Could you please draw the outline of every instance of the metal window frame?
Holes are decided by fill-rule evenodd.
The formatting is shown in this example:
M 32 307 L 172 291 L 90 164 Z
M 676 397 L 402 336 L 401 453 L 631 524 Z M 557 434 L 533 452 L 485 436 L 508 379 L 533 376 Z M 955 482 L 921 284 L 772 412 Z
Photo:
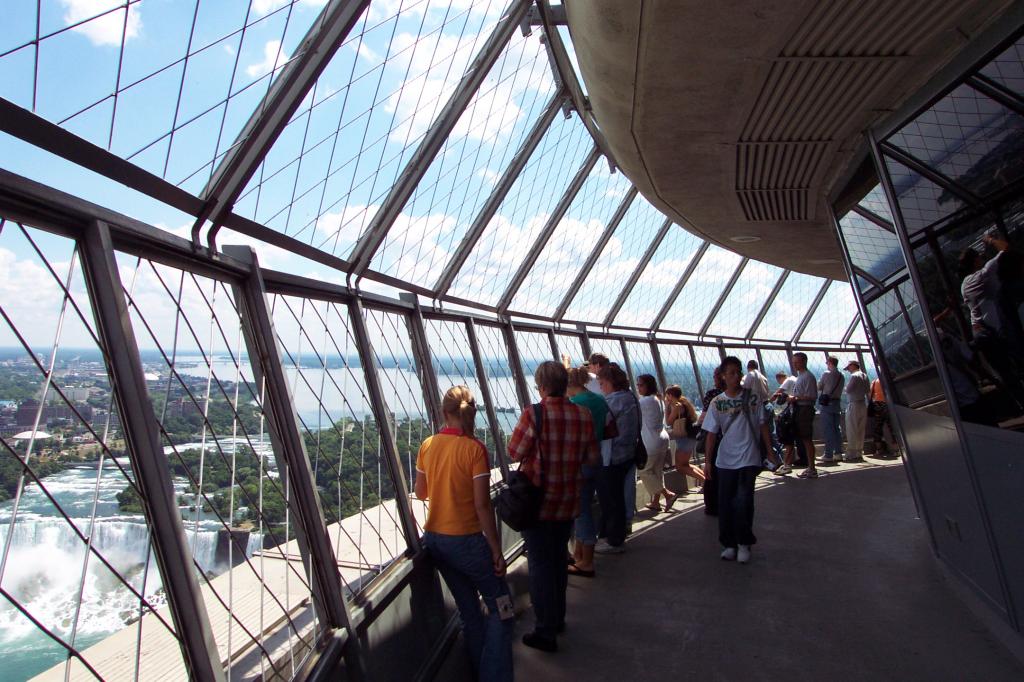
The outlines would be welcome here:
M 433 364 L 433 357 L 426 332 L 426 325 L 421 307 L 417 296 L 403 291 L 399 296 L 400 300 L 404 300 L 412 305 L 412 313 L 407 320 L 412 340 L 413 354 L 417 361 L 421 384 L 424 394 L 425 404 L 431 416 L 435 429 L 440 428 L 445 422 L 441 402 L 441 391 L 436 371 Z
M 520 406 L 524 409 L 531 404 L 530 395 L 522 364 L 517 342 L 515 338 L 515 329 L 512 323 L 509 321 L 499 325 L 505 339 L 509 360 L 510 369 L 513 373 L 516 389 L 520 402 Z
M 826 278 L 823 283 L 812 302 L 807 312 L 799 324 L 794 334 L 789 341 L 790 344 L 799 344 L 800 339 L 813 316 L 828 290 L 833 280 Z
M 366 270 L 394 224 L 475 94 L 526 15 L 533 0 L 512 0 L 487 41 L 478 53 L 443 109 L 426 133 L 364 233 L 358 240 L 349 257 L 352 267 L 348 275 L 357 282 Z
M 507 481 L 509 476 L 508 456 L 505 443 L 498 425 L 498 418 L 478 342 L 475 321 L 471 318 L 464 322 L 477 375 L 477 379 L 487 415 L 492 439 L 495 444 L 495 452 L 503 480 Z
M 562 320 L 575 297 L 595 266 L 603 250 L 615 232 L 639 192 L 635 185 L 631 185 L 623 200 L 619 205 L 592 249 L 586 261 L 566 292 L 552 317 L 553 321 L 557 322 Z
M 594 145 L 554 208 L 516 272 L 496 305 L 499 314 L 505 314 L 517 293 L 545 247 L 594 168 L 601 154 L 599 148 Z
M 736 283 L 742 274 L 750 260 L 748 257 L 744 257 L 737 266 L 715 303 L 709 312 L 707 317 L 701 327 L 698 336 L 704 337 L 720 312 L 722 307 L 731 293 Z
M 438 299 L 445 298 L 454 281 L 494 216 L 554 121 L 567 95 L 563 89 L 559 89 L 555 93 L 499 179 L 458 246 L 452 258 L 446 266 L 434 287 L 433 296 Z
M 620 292 L 602 323 L 602 327 L 610 327 L 633 289 L 646 269 L 657 250 L 674 224 L 671 218 L 666 218 L 655 237 L 649 245 L 630 277 Z
M 315 19 L 290 60 L 273 81 L 266 94 L 212 174 L 200 195 L 203 205 L 192 228 L 192 242 L 199 246 L 201 228 L 208 219 L 213 223 L 206 237 L 211 250 L 215 250 L 216 235 L 226 216 L 231 213 L 238 198 L 308 93 L 334 56 L 369 5 L 371 0 L 331 0 Z
M 675 303 L 679 295 L 685 287 L 688 282 L 706 253 L 710 247 L 710 242 L 704 241 L 698 248 L 680 279 L 674 287 L 660 310 L 651 327 L 655 332 L 661 330 L 661 325 Z
M 747 331 L 745 339 L 750 340 L 754 338 L 757 330 L 766 317 L 769 310 L 776 300 L 784 285 L 792 272 L 787 269 L 782 272 L 765 302 Z
M 979 197 L 969 190 L 936 169 L 892 144 L 883 142 L 878 146 L 883 156 L 893 160 L 956 196 L 970 207 L 983 207 L 983 202 Z

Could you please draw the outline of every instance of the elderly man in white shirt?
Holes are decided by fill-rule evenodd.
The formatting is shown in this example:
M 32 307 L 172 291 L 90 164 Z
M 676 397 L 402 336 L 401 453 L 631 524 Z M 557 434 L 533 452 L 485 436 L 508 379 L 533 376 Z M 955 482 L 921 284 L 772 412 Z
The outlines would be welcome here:
M 855 360 L 850 360 L 844 369 L 851 374 L 844 389 L 848 399 L 846 415 L 846 451 L 843 458 L 844 462 L 852 462 L 863 461 L 863 449 L 867 415 L 867 406 L 866 399 L 870 386 L 866 374 L 861 370 L 859 362 Z

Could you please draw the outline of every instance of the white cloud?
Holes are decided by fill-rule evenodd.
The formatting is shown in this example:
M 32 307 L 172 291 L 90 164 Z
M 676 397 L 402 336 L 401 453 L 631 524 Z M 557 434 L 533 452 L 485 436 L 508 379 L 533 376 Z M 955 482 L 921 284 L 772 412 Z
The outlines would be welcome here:
M 234 46 L 230 44 L 223 44 L 223 49 L 228 55 L 235 56 L 236 50 Z
M 252 64 L 246 67 L 246 73 L 253 78 L 259 77 L 272 72 L 281 65 L 287 62 L 290 58 L 283 50 L 281 46 L 281 41 L 275 39 L 267 42 L 264 46 L 264 58 L 262 62 Z
M 383 57 L 369 46 L 363 39 L 357 43 L 350 43 L 350 48 L 357 53 L 358 56 L 363 58 L 372 65 L 376 65 L 383 61 Z
M 485 167 L 476 172 L 478 176 L 484 178 L 488 185 L 494 185 L 497 181 L 499 177 L 498 173 L 488 168 Z
M 263 16 L 289 4 L 291 0 L 253 0 L 252 5 L 252 11 L 255 16 Z M 327 0 L 298 0 L 295 4 L 301 7 L 319 8 L 324 6 Z
M 137 37 L 142 28 L 141 12 L 137 3 L 129 6 L 126 11 L 123 1 L 113 0 L 60 0 L 65 9 L 64 20 L 68 26 L 86 20 L 82 25 L 75 27 L 73 30 L 84 35 L 96 46 L 120 46 L 122 42 Z M 127 20 L 125 15 L 127 10 Z

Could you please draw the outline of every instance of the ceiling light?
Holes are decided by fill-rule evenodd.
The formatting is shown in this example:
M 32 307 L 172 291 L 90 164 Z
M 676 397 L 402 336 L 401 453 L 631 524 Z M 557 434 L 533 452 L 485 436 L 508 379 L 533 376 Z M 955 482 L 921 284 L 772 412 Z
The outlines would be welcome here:
M 761 238 L 757 236 L 749 235 L 741 235 L 737 236 L 729 237 L 729 240 L 736 243 L 751 243 L 756 242 L 761 240 Z

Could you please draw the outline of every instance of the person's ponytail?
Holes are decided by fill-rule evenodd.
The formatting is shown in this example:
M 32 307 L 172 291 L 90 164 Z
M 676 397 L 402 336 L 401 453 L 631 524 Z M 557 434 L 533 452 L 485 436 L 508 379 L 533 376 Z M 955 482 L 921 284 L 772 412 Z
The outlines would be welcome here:
M 475 429 L 475 420 L 477 409 L 474 396 L 468 387 L 459 385 L 453 387 L 445 393 L 442 403 L 442 410 L 447 415 L 452 415 L 457 417 L 464 435 L 473 436 Z

